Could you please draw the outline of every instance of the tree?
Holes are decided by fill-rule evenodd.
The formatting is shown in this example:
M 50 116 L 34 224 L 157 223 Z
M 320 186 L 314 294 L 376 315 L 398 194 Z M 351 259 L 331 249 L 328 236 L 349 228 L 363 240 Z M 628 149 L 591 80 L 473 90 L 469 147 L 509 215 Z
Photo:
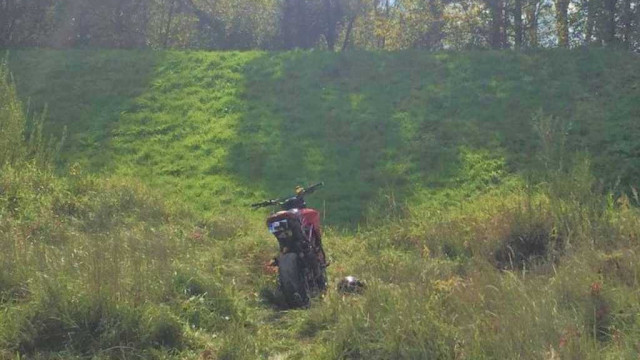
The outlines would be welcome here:
M 547 46 L 569 47 L 572 41 L 580 40 L 585 44 L 620 45 L 635 50 L 640 49 L 640 0 L 534 0 L 0 0 L 0 47 L 41 46 L 70 47 L 145 48 L 247 49 L 262 48 L 268 49 L 325 48 L 332 51 L 354 47 L 369 49 L 398 49 L 415 48 L 433 50 L 444 49 L 491 48 L 496 49 Z
M 323 0 L 325 14 L 324 37 L 327 43 L 328 48 L 331 52 L 335 50 L 335 46 L 338 36 L 339 28 L 343 19 L 344 15 L 343 8 L 341 4 L 340 0 Z
M 200 48 L 211 49 L 224 48 L 224 26 L 219 16 L 215 16 L 215 7 L 216 3 L 212 3 L 208 1 L 200 1 L 197 3 L 192 0 L 181 0 L 182 10 L 183 11 L 193 16 L 197 19 L 196 34 L 196 47 Z
M 504 0 L 485 0 L 490 13 L 491 19 L 490 23 L 489 36 L 489 43 L 492 49 L 500 49 L 506 46 L 506 41 L 504 19 L 505 4 Z
M 375 0 L 374 8 L 375 12 L 376 32 L 376 47 L 380 49 L 385 49 L 387 41 L 388 36 L 390 32 L 391 26 L 391 7 L 390 0 Z
M 443 46 L 447 48 L 454 49 L 482 48 L 487 46 L 487 36 L 486 31 L 487 25 L 485 13 L 486 13 L 486 7 L 484 3 L 476 0 L 457 0 L 446 3 L 443 14 L 444 22 L 443 32 L 445 36 L 443 40 Z
M 526 42 L 528 47 L 534 48 L 539 46 L 538 29 L 538 21 L 539 15 L 541 8 L 541 0 L 528 0 L 526 3 L 525 13 L 526 23 L 525 28 L 526 38 Z
M 514 30 L 515 34 L 514 41 L 515 48 L 519 49 L 522 48 L 523 42 L 523 24 L 522 17 L 523 13 L 522 4 L 522 0 L 514 0 Z
M 571 0 L 555 0 L 556 22 L 556 28 L 558 43 L 559 47 L 569 47 L 569 34 L 568 11 L 568 7 Z
M 616 41 L 616 10 L 617 0 L 603 0 L 603 11 L 601 20 L 602 22 L 602 40 L 605 45 L 613 45 Z
M 42 45 L 44 39 L 51 30 L 53 22 L 53 19 L 50 14 L 55 4 L 55 0 L 0 0 L 0 47 L 23 46 L 35 46 Z
M 443 39 L 446 37 L 443 31 L 444 24 L 443 13 L 443 5 L 441 1 L 435 0 L 418 0 L 414 6 L 414 12 L 416 15 L 414 21 L 418 22 L 417 26 L 413 25 L 416 30 L 415 39 L 412 43 L 412 47 L 436 50 L 442 48 Z
M 621 18 L 622 24 L 622 41 L 625 47 L 630 48 L 631 44 L 632 24 L 633 15 L 632 8 L 632 0 L 624 0 L 623 5 Z
M 586 14 L 585 37 L 584 41 L 588 46 L 593 40 L 595 25 L 596 25 L 597 9 L 598 0 L 586 0 L 584 5 L 587 9 Z
M 166 7 L 166 19 L 163 23 L 164 27 L 162 37 L 162 45 L 165 49 L 169 47 L 169 42 L 171 35 L 172 26 L 174 19 L 174 13 L 175 15 L 177 5 L 176 0 L 166 0 L 162 2 Z
M 306 0 L 284 0 L 282 11 L 282 20 L 281 18 L 283 42 L 286 49 L 301 48 L 305 49 L 313 46 L 317 40 L 313 33 L 311 21 L 308 10 L 308 5 Z

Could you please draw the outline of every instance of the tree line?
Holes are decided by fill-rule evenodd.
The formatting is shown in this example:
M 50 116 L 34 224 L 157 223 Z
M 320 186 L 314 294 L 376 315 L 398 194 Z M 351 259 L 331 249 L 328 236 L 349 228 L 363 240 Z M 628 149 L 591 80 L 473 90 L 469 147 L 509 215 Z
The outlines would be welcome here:
M 0 0 L 0 48 L 41 46 L 59 48 L 105 47 L 110 48 L 204 49 L 217 50 L 320 48 L 334 51 L 352 49 L 424 49 L 428 50 L 490 48 L 494 49 L 547 47 L 614 46 L 640 52 L 640 0 Z

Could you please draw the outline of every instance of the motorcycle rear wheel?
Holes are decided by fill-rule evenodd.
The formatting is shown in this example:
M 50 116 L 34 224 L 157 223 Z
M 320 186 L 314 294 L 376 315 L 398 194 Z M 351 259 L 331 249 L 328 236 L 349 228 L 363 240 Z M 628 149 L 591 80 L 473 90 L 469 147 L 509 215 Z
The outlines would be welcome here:
M 309 305 L 308 286 L 304 273 L 304 269 L 297 254 L 293 253 L 288 253 L 280 256 L 278 260 L 279 270 L 279 279 L 281 290 L 287 303 L 291 307 L 306 307 Z

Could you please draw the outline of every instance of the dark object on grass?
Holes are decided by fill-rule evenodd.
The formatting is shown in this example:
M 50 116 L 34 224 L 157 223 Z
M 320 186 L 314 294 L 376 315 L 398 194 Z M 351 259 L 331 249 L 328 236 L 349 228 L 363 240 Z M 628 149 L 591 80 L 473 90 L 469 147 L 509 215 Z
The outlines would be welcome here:
M 361 294 L 366 288 L 366 284 L 362 281 L 352 276 L 347 276 L 341 280 L 338 284 L 338 292 L 345 294 Z

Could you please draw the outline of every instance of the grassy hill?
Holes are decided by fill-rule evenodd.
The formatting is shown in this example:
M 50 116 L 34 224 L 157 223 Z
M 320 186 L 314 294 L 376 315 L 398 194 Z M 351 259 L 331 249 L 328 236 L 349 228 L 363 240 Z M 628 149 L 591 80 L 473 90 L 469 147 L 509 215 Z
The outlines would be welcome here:
M 640 227 L 639 168 L 640 62 L 633 55 L 596 50 L 576 51 L 441 53 L 207 53 L 31 50 L 11 52 L 9 60 L 19 95 L 33 112 L 47 104 L 47 133 L 69 133 L 59 161 L 31 121 L 22 131 L 23 108 L 9 83 L 0 80 L 0 273 L 0 358 L 311 359 L 495 359 L 634 359 L 640 354 Z M 263 214 L 245 210 L 250 201 L 287 193 L 294 184 L 325 180 L 328 186 L 313 196 L 314 205 L 327 212 L 326 247 L 333 262 L 329 270 L 331 290 L 306 310 L 283 311 L 274 292 L 275 275 L 262 265 L 276 253 L 276 244 L 264 227 Z M 361 296 L 344 296 L 335 291 L 335 280 L 350 273 L 366 280 L 369 289 Z
M 529 170 L 533 153 L 540 149 L 540 118 L 554 117 L 549 124 L 570 150 L 589 152 L 596 175 L 608 186 L 636 184 L 640 174 L 638 138 L 640 134 L 640 64 L 634 55 L 601 50 L 577 51 L 430 53 L 419 52 L 334 54 L 319 52 L 268 53 L 260 52 L 228 53 L 184 52 L 57 51 L 14 51 L 9 58 L 21 97 L 31 99 L 36 110 L 47 104 L 50 127 L 69 130 L 65 158 L 87 165 L 92 171 L 136 176 L 168 196 L 206 214 L 263 198 L 289 194 L 295 185 L 324 180 L 327 184 L 322 205 L 331 224 L 360 222 L 369 207 L 391 197 L 399 204 L 425 189 L 458 188 L 466 154 L 481 154 L 486 161 L 504 161 L 504 171 L 511 173 Z

